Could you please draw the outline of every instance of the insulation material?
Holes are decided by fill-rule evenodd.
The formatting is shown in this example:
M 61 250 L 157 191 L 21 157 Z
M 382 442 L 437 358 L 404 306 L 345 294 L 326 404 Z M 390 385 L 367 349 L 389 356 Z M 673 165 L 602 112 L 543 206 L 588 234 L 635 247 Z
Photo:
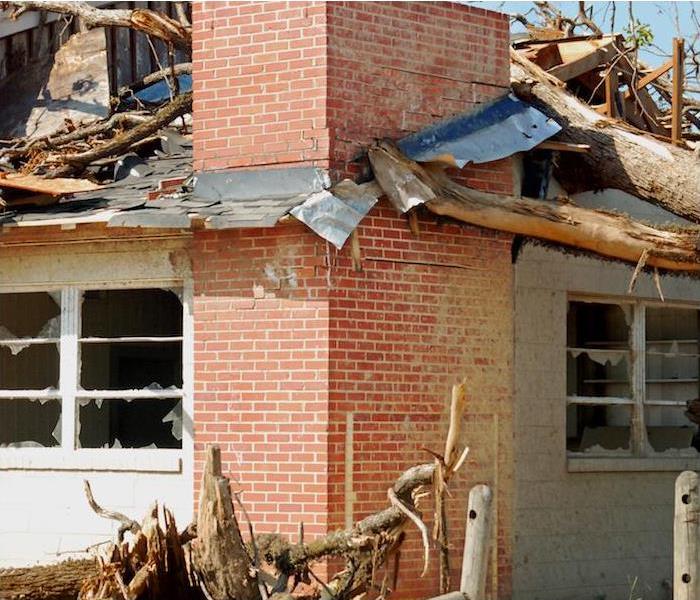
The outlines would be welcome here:
M 560 131 L 561 127 L 554 121 L 535 108 L 517 99 L 512 93 L 485 105 L 472 112 L 460 115 L 437 123 L 399 141 L 398 146 L 407 157 L 418 162 L 440 161 L 462 168 L 468 163 L 483 163 L 498 160 L 520 152 L 529 150 Z
M 315 193 L 308 197 L 306 201 L 290 210 L 291 214 L 306 225 L 321 237 L 332 243 L 336 248 L 341 249 L 353 231 L 376 203 L 378 199 L 377 196 L 368 193 L 352 181 L 344 180 L 330 191 L 326 190 Z

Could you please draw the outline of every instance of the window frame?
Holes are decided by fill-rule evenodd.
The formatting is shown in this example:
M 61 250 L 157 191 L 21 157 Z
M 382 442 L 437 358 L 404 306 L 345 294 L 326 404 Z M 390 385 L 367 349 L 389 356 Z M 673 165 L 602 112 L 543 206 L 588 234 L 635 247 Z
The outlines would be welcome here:
M 183 473 L 183 458 L 191 456 L 194 448 L 192 427 L 194 366 L 193 361 L 194 331 L 192 304 L 194 296 L 192 278 L 174 279 L 140 279 L 130 281 L 64 283 L 50 284 L 0 284 L 0 293 L 61 292 L 61 330 L 59 346 L 59 383 L 57 391 L 15 390 L 0 390 L 0 402 L 9 398 L 29 398 L 56 397 L 61 400 L 61 445 L 56 447 L 22 448 L 0 447 L 0 471 L 14 470 L 127 471 L 134 472 Z M 182 388 L 178 392 L 163 390 L 156 391 L 144 390 L 128 391 L 128 397 L 164 397 L 176 395 L 182 400 L 183 417 L 182 434 L 182 447 L 177 449 L 123 448 L 76 448 L 78 399 L 82 397 L 125 397 L 122 391 L 79 391 L 80 304 L 82 292 L 90 290 L 176 289 L 181 292 L 182 312 Z
M 646 308 L 672 308 L 700 311 L 700 304 L 678 301 L 657 301 L 645 299 L 581 294 L 568 294 L 566 298 L 567 313 L 570 302 L 610 304 L 630 307 L 632 316 L 630 328 L 629 343 L 631 398 L 605 396 L 589 398 L 582 396 L 570 396 L 565 392 L 566 406 L 585 405 L 611 406 L 620 405 L 629 406 L 631 410 L 630 425 L 630 456 L 611 456 L 599 455 L 585 456 L 580 453 L 569 451 L 566 447 L 566 433 L 564 437 L 564 447 L 567 460 L 567 469 L 571 472 L 614 471 L 633 471 L 700 470 L 700 453 L 695 457 L 676 457 L 648 451 L 647 427 L 645 421 L 645 407 L 657 405 L 674 406 L 685 406 L 685 401 L 646 401 Z M 565 345 L 564 360 L 567 360 L 569 352 L 567 328 L 565 324 Z M 568 417 L 565 410 L 564 432 L 566 432 Z

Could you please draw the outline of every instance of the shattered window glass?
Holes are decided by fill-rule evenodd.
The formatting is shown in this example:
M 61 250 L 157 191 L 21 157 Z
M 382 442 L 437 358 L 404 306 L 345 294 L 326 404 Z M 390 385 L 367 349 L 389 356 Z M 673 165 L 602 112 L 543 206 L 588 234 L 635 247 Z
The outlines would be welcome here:
M 57 399 L 36 399 L 23 398 L 19 399 L 0 399 L 0 447 L 53 447 L 60 446 L 61 440 L 61 401 Z
M 569 305 L 567 329 L 567 448 L 569 452 L 605 455 L 697 457 L 700 444 L 698 429 L 700 418 L 700 311 L 641 301 L 616 303 L 571 301 Z
M 129 337 L 162 337 L 182 335 L 182 303 L 174 291 L 159 289 L 121 289 L 119 290 L 91 290 L 83 292 L 82 311 L 82 338 L 97 337 L 106 338 Z
M 182 352 L 183 312 L 181 290 L 163 289 L 79 290 L 73 287 L 44 292 L 0 293 L 0 391 L 4 392 L 0 398 L 0 447 L 32 448 L 37 447 L 104 448 L 181 448 L 183 431 L 182 388 Z M 62 402 L 76 402 L 75 437 L 61 438 Z M 74 377 L 59 377 L 62 370 L 75 373 Z M 62 316 L 64 325 L 69 330 L 61 332 Z
M 0 388 L 10 390 L 42 390 L 48 388 L 58 389 L 59 380 L 59 355 L 58 344 L 30 344 L 20 350 L 15 349 L 5 346 L 0 347 Z
M 587 405 L 569 405 L 567 415 L 567 447 L 570 452 L 580 452 L 596 454 L 616 454 L 629 455 L 630 451 L 631 419 L 631 406 Z
M 182 406 L 180 397 L 182 385 L 182 302 L 176 291 L 159 289 L 124 289 L 120 290 L 92 290 L 84 292 L 81 311 L 82 325 L 80 344 L 80 389 L 89 391 L 89 398 L 78 398 L 78 444 L 85 448 L 180 448 L 182 437 Z M 107 395 L 116 390 L 133 390 L 127 398 L 115 399 Z
M 699 329 L 700 312 L 693 309 L 648 307 L 646 311 L 645 402 L 645 419 L 648 441 L 653 450 L 668 455 L 697 455 L 697 424 L 700 420 L 699 366 L 700 362 Z
M 105 343 L 81 343 L 81 387 L 86 390 L 104 390 L 155 389 L 180 388 L 182 384 L 182 342 L 130 342 L 122 341 Z
M 573 301 L 569 303 L 567 329 L 567 395 L 569 399 L 567 410 L 567 447 L 569 451 L 602 454 L 616 453 L 629 454 L 630 449 L 632 401 L 630 328 L 632 311 L 629 305 L 595 302 Z
M 58 345 L 60 341 L 60 292 L 32 292 L 28 293 L 0 293 L 0 388 L 12 390 L 38 390 L 58 387 L 59 361 Z
M 169 448 L 173 449 L 182 447 L 182 401 L 178 399 L 78 399 L 79 435 L 78 433 L 79 447 L 86 448 Z

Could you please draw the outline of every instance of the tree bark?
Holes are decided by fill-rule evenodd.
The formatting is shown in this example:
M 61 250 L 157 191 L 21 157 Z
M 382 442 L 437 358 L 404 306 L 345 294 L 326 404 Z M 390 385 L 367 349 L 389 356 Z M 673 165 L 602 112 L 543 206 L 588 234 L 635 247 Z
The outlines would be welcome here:
M 197 538 L 193 542 L 195 568 L 210 600 L 261 600 L 261 595 L 257 583 L 256 574 L 252 573 L 253 566 L 244 544 L 233 508 L 232 499 L 228 479 L 222 476 L 220 452 L 219 447 L 208 447 L 207 458 L 200 496 L 197 526 Z
M 173 44 L 187 50 L 191 49 L 191 31 L 179 22 L 161 13 L 147 9 L 102 9 L 94 7 L 85 2 L 67 2 L 56 0 L 5 0 L 3 4 L 13 7 L 15 17 L 23 12 L 40 10 L 78 16 L 87 28 L 104 27 L 128 27 Z
M 461 186 L 450 179 L 441 169 L 422 166 L 406 158 L 391 144 L 383 143 L 370 149 L 369 156 L 375 176 L 381 187 L 390 198 L 405 192 L 424 200 L 426 208 L 437 214 L 444 215 L 478 226 L 533 237 L 635 263 L 645 256 L 647 265 L 671 270 L 700 271 L 700 229 L 693 228 L 668 230 L 643 224 L 623 215 L 579 207 L 575 205 L 482 192 Z
M 695 222 L 700 222 L 700 162 L 692 151 L 659 140 L 651 135 L 641 133 L 621 122 L 600 115 L 566 91 L 565 86 L 513 50 L 511 56 L 511 79 L 515 93 L 558 122 L 563 128 L 556 138 L 567 142 L 591 145 L 590 152 L 582 154 L 561 153 L 555 171 L 555 177 L 569 193 L 615 187 Z
M 27 568 L 0 569 L 0 600 L 17 600 L 30 598 L 34 600 L 76 600 L 83 581 L 97 572 L 96 560 L 69 560 L 57 564 Z

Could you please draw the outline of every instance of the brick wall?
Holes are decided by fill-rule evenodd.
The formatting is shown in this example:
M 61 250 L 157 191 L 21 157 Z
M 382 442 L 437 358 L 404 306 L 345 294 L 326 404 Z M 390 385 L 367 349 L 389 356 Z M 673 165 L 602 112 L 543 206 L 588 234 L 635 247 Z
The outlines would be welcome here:
M 385 137 L 398 138 L 446 116 L 466 111 L 473 106 L 505 93 L 509 84 L 508 47 L 508 23 L 506 15 L 452 2 L 200 2 L 193 5 L 194 131 L 195 170 L 308 164 L 331 168 L 335 179 L 358 172 L 360 167 L 354 161 L 371 141 Z
M 223 471 L 245 491 L 243 498 L 259 533 L 276 531 L 296 535 L 301 520 L 310 536 L 327 532 L 328 313 L 327 284 L 318 271 L 324 262 L 325 246 L 300 225 L 280 229 L 244 230 L 196 233 L 192 246 L 193 275 L 195 287 L 194 315 L 195 327 L 194 357 L 195 365 L 195 484 L 198 491 L 206 445 L 216 443 L 221 447 Z
M 225 470 L 240 477 L 259 531 L 294 532 L 302 517 L 312 535 L 342 526 L 346 518 L 346 417 L 354 418 L 352 517 L 356 519 L 386 505 L 386 489 L 404 468 L 428 458 L 422 447 L 440 450 L 444 440 L 450 386 L 467 375 L 470 399 L 463 441 L 474 448 L 462 475 L 453 483 L 449 506 L 454 569 L 457 582 L 467 491 L 474 483 L 486 481 L 496 489 L 496 526 L 490 586 L 493 598 L 510 595 L 512 468 L 511 356 L 512 344 L 510 236 L 435 221 L 433 216 L 423 215 L 420 238 L 412 237 L 403 218 L 382 203 L 359 226 L 364 270 L 352 270 L 347 249 L 338 254 L 303 228 L 286 226 L 270 230 L 196 234 L 193 248 L 196 297 L 196 457 L 199 476 L 205 443 L 224 444 Z M 367 162 L 355 161 L 375 138 L 400 136 L 505 93 L 508 85 L 507 17 L 467 5 L 446 2 L 202 3 L 194 6 L 195 124 L 195 169 L 268 168 L 307 164 L 329 168 L 335 180 L 362 172 Z M 399 597 L 420 598 L 437 593 L 436 572 L 419 581 L 422 552 L 412 531 L 402 554 Z M 464 170 L 459 177 L 476 188 L 510 193 L 512 180 L 509 160 Z
M 385 137 L 396 139 L 432 123 L 441 118 L 466 111 L 476 105 L 505 93 L 509 85 L 508 39 L 509 29 L 506 15 L 466 5 L 448 2 L 332 2 L 327 4 L 328 18 L 328 122 L 330 129 L 332 167 L 337 177 L 356 172 L 358 167 L 352 162 L 367 144 Z
M 194 146 L 196 170 L 273 165 L 314 164 L 324 168 L 328 162 L 328 131 L 326 121 L 326 8 L 321 2 L 195 2 L 192 7 L 193 33 Z
M 512 492 L 512 415 L 511 404 L 512 296 L 509 236 L 456 224 L 437 224 L 431 216 L 421 221 L 420 237 L 416 239 L 391 207 L 383 206 L 364 220 L 359 229 L 363 271 L 354 272 L 347 251 L 338 256 L 333 265 L 330 307 L 330 377 L 329 498 L 331 527 L 342 527 L 346 516 L 345 456 L 346 414 L 353 413 L 353 518 L 360 518 L 386 505 L 386 491 L 397 475 L 410 466 L 431 459 L 422 447 L 441 452 L 444 443 L 451 386 L 466 376 L 469 400 L 462 443 L 472 448 L 468 463 L 450 486 L 452 496 L 448 501 L 454 586 L 458 584 L 467 492 L 477 482 L 487 482 L 495 488 L 497 520 L 490 586 L 500 599 L 508 597 L 510 569 L 510 512 Z M 434 560 L 427 578 L 417 578 L 422 568 L 422 550 L 417 533 L 411 530 L 401 557 L 398 598 L 426 598 L 439 592 Z M 429 521 L 430 506 L 424 508 Z

